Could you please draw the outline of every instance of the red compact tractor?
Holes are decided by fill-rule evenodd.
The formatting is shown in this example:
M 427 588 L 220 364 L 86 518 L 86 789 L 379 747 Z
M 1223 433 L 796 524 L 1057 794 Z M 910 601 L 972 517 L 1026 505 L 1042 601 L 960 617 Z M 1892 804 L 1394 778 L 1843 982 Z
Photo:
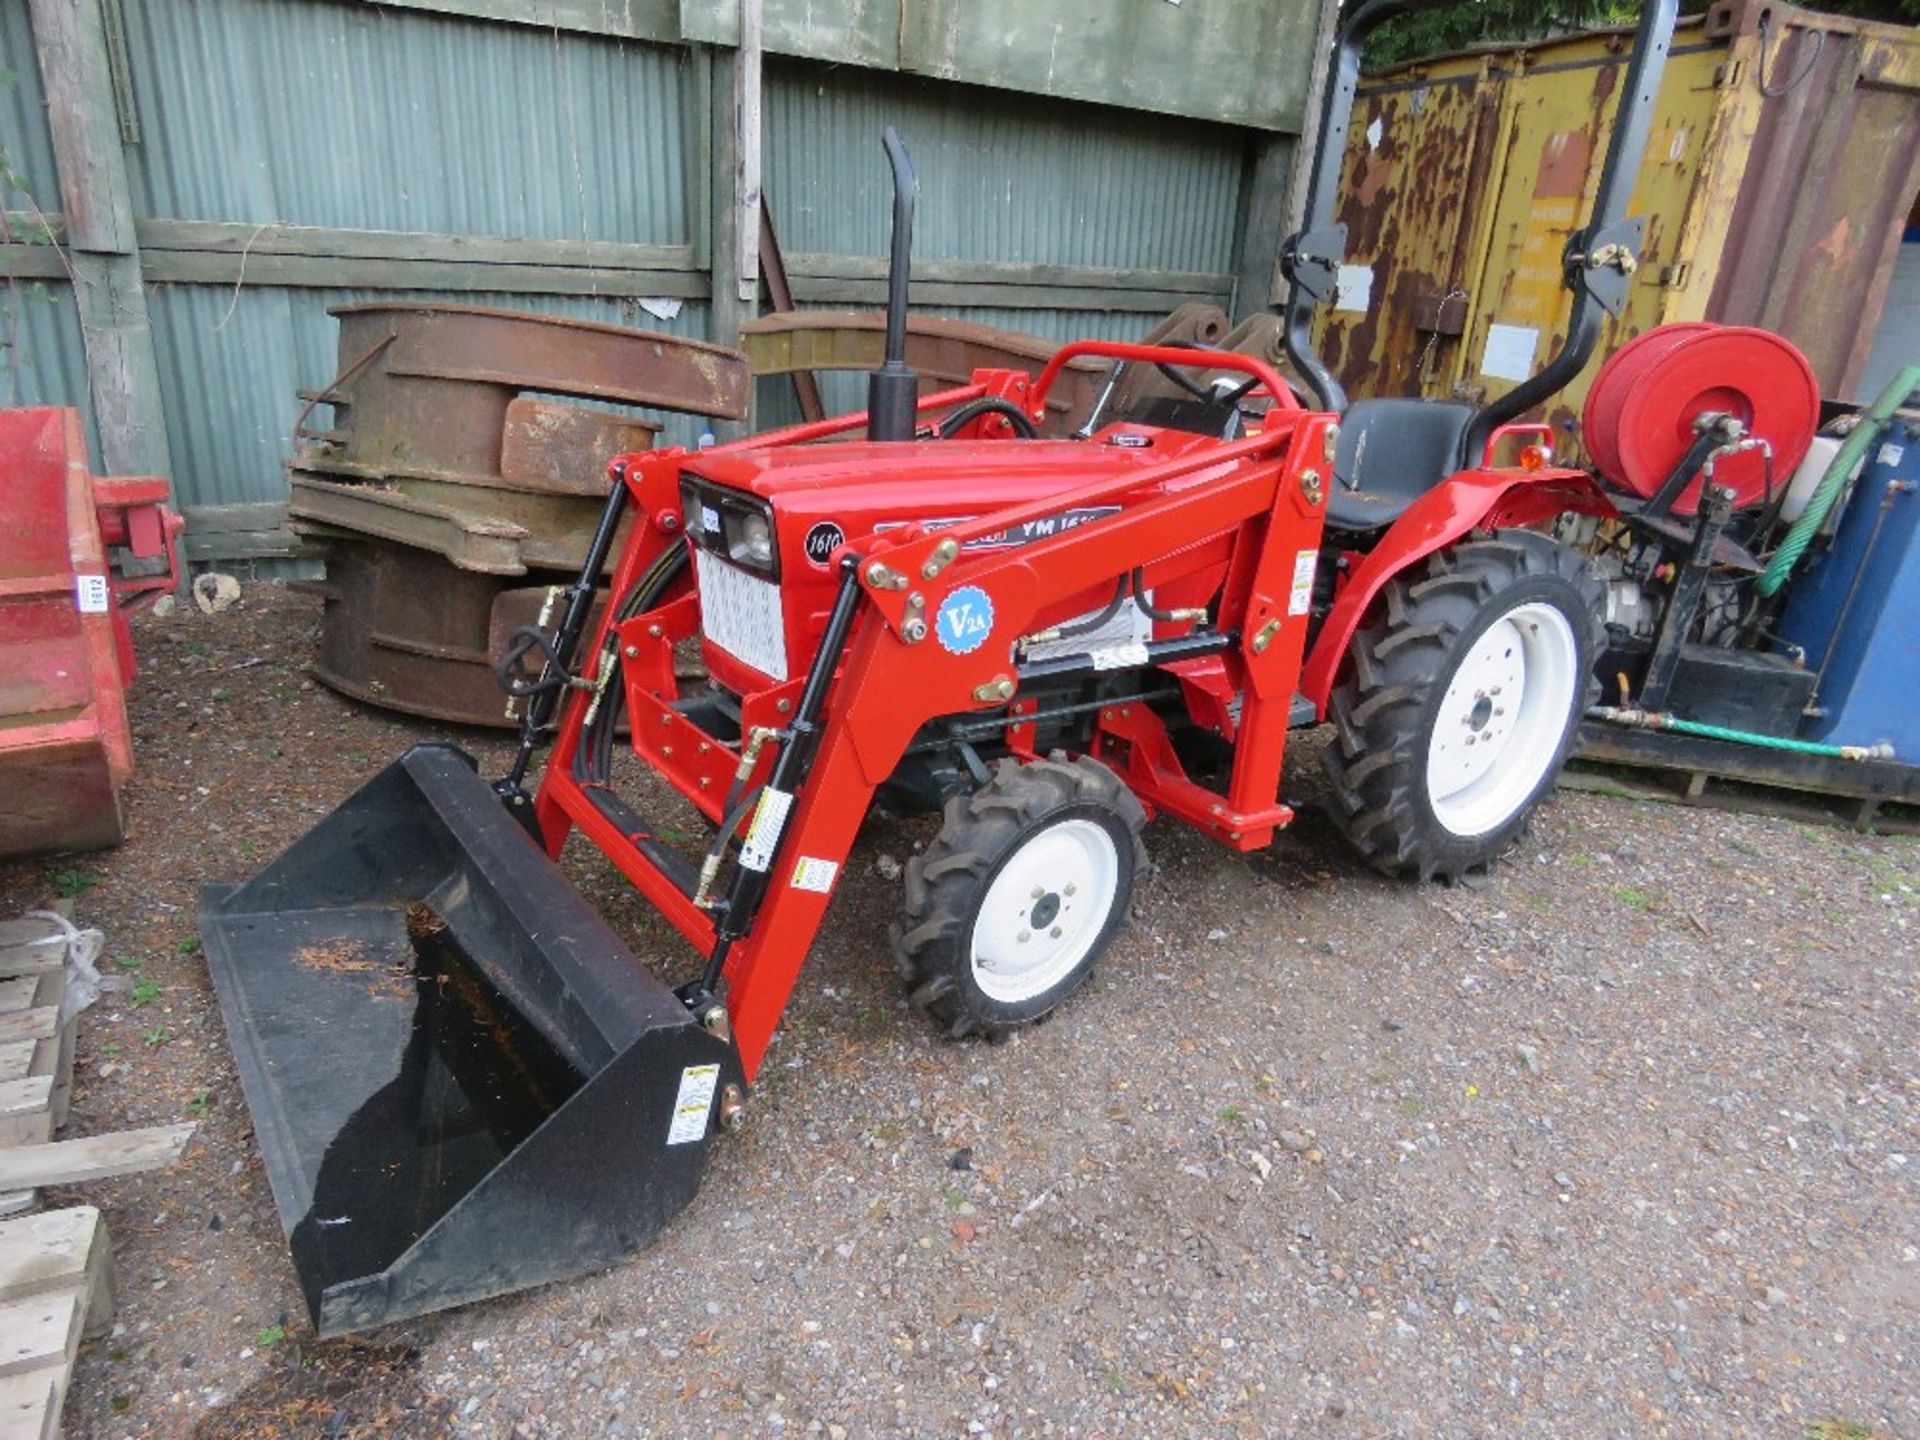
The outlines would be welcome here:
M 1307 230 L 1288 247 L 1290 351 L 1310 397 L 1265 363 L 1238 354 L 1087 342 L 1066 346 L 1039 377 L 998 370 L 923 400 L 902 360 L 914 182 L 903 146 L 887 134 L 897 190 L 887 364 L 871 378 L 869 411 L 695 452 L 665 449 L 620 459 L 592 553 L 546 625 L 517 636 L 502 677 L 526 708 L 518 763 L 492 783 L 451 746 L 416 746 L 246 885 L 207 893 L 202 929 L 271 1179 L 318 1329 L 333 1334 L 589 1270 L 637 1246 L 691 1198 L 713 1137 L 735 1126 L 870 807 L 938 812 L 939 834 L 906 868 L 891 952 L 916 1004 L 950 1035 L 997 1034 L 1047 1014 L 1080 984 L 1122 927 L 1149 864 L 1142 826 L 1170 815 L 1243 852 L 1264 847 L 1294 816 L 1279 793 L 1289 736 L 1327 720 L 1338 824 L 1370 862 L 1397 875 L 1453 877 L 1500 854 L 1552 783 L 1596 688 L 1606 592 L 1594 566 L 1553 534 L 1566 516 L 1614 517 L 1618 503 L 1589 473 L 1554 464 L 1545 427 L 1515 422 L 1582 369 L 1633 268 L 1639 222 L 1622 220 L 1674 18 L 1674 0 L 1647 5 L 1592 223 L 1569 244 L 1566 348 L 1541 375 L 1485 409 L 1419 399 L 1346 401 L 1308 336 L 1341 260 L 1331 207 L 1363 34 L 1406 0 L 1363 0 L 1343 30 Z M 575 833 L 605 854 L 683 937 L 693 955 L 675 984 L 640 962 L 565 880 L 556 861 Z M 1063 364 L 1086 354 L 1169 376 L 1182 393 L 1090 420 L 1080 439 L 1040 439 L 1036 425 Z M 705 843 L 689 850 L 656 818 L 664 784 L 710 822 Z M 402 997 L 368 997 L 365 967 L 407 977 Z M 652 772 L 651 802 L 620 778 L 620 756 Z M 595 582 L 611 559 L 613 600 L 591 627 Z

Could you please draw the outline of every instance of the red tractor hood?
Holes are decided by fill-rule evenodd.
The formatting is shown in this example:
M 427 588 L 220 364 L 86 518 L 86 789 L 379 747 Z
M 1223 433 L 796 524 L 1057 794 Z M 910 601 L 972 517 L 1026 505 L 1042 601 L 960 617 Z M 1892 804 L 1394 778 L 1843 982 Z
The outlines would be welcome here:
M 1182 432 L 1134 428 L 1124 432 L 1147 441 L 1146 445 L 1119 446 L 1104 438 L 1084 442 L 995 440 L 900 443 L 848 442 L 688 458 L 686 474 L 727 489 L 750 493 L 774 504 L 784 549 L 791 525 L 833 521 L 853 540 L 879 526 L 906 522 L 952 522 L 1056 492 L 1067 492 L 1102 478 L 1153 467 L 1219 442 Z

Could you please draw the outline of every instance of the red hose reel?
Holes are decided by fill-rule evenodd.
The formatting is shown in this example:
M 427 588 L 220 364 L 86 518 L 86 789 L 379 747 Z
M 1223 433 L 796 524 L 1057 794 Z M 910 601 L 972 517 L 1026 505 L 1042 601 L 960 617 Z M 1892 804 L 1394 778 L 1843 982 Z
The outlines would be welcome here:
M 1638 336 L 1608 358 L 1589 390 L 1581 424 L 1589 456 L 1603 477 L 1645 499 L 1653 496 L 1696 439 L 1695 420 L 1709 412 L 1730 413 L 1772 448 L 1771 485 L 1777 494 L 1803 459 L 1819 422 L 1820 394 L 1811 366 L 1794 344 L 1773 333 L 1755 328 L 1695 322 L 1662 326 Z M 1736 509 L 1765 500 L 1769 484 L 1767 469 L 1756 456 L 1749 462 L 1724 467 L 1714 478 L 1736 490 Z M 1702 483 L 1695 478 L 1671 506 L 1677 515 L 1695 512 Z

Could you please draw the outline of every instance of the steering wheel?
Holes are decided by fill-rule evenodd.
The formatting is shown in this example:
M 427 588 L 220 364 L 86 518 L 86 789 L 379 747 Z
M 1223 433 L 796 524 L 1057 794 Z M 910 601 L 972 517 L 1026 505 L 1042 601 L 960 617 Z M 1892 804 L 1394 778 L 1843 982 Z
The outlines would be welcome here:
M 1169 380 L 1192 397 L 1205 403 L 1235 406 L 1261 383 L 1259 376 L 1251 376 L 1230 391 L 1220 392 L 1203 387 L 1184 374 L 1181 369 L 1168 362 L 1155 361 L 1155 368 Z M 1190 348 L 1182 345 L 1173 348 Z

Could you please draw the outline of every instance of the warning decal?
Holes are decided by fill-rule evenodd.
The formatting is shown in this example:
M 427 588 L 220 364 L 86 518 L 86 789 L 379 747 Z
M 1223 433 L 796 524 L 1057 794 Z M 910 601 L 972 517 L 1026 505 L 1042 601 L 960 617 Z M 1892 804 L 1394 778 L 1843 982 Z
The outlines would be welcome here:
M 768 788 L 763 791 L 741 850 L 740 863 L 744 868 L 760 872 L 768 870 L 794 798 L 790 793 Z
M 720 1068 L 717 1064 L 686 1067 L 682 1073 L 666 1143 L 670 1146 L 698 1141 L 705 1137 L 713 1098 L 716 1091 Z
M 1311 606 L 1318 556 L 1315 550 L 1302 550 L 1297 553 L 1293 574 L 1288 609 L 1288 616 L 1298 616 L 1308 614 Z
M 795 864 L 791 883 L 793 889 L 823 894 L 829 893 L 836 877 L 839 865 L 835 862 L 815 857 L 801 856 Z

